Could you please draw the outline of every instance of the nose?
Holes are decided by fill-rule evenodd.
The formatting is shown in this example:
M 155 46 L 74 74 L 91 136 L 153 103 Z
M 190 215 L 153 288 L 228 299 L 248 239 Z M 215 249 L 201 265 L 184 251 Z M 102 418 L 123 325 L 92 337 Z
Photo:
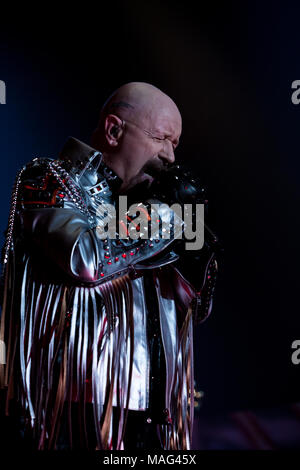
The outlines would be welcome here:
M 164 150 L 158 155 L 163 159 L 169 164 L 171 164 L 175 162 L 175 156 L 173 146 L 170 141 L 167 146 L 165 143 Z

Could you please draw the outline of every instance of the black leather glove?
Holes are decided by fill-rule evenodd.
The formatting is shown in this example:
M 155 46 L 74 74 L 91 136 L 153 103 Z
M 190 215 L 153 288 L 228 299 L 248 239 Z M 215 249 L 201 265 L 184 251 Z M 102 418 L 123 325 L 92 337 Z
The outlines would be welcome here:
M 194 288 L 196 292 L 196 296 L 194 300 L 194 320 L 196 324 L 207 318 L 211 311 L 213 294 L 216 282 L 218 267 L 217 260 L 218 256 L 223 250 L 221 243 L 216 235 L 207 224 L 208 208 L 207 191 L 200 178 L 185 166 L 177 164 L 160 173 L 151 185 L 150 189 L 152 196 L 170 205 L 174 203 L 185 204 L 192 204 L 194 214 L 196 204 L 204 204 L 204 245 L 200 250 L 194 251 L 185 249 L 185 243 L 181 240 L 177 240 L 177 245 L 172 247 L 174 251 L 179 257 L 175 264 L 181 274 Z
M 154 198 L 156 197 L 169 205 L 176 202 L 181 204 L 194 202 L 206 204 L 207 203 L 206 196 L 206 191 L 204 186 L 199 177 L 193 174 L 190 169 L 182 165 L 176 164 L 178 165 L 173 165 L 162 171 L 154 180 L 149 189 Z
M 204 204 L 204 218 L 207 219 L 208 215 L 208 209 L 207 190 L 198 176 L 193 173 L 190 169 L 183 165 L 176 164 L 169 167 L 158 175 L 151 185 L 148 191 L 152 197 L 156 198 L 169 205 L 174 203 L 185 204 Z M 205 222 L 204 224 L 204 235 L 205 241 L 204 246 L 208 245 L 216 251 L 222 251 L 222 247 L 217 236 Z M 195 211 L 195 205 L 192 210 Z

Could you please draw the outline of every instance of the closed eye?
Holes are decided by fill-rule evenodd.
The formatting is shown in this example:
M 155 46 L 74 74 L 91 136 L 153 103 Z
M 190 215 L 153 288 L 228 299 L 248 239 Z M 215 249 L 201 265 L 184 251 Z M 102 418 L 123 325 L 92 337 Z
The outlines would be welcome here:
M 169 140 L 169 141 L 173 147 L 174 151 L 179 144 L 179 141 L 177 139 L 173 141 L 174 140 L 170 140 L 170 136 L 160 137 L 152 135 L 150 136 L 154 139 L 153 140 L 160 142 L 164 141 Z

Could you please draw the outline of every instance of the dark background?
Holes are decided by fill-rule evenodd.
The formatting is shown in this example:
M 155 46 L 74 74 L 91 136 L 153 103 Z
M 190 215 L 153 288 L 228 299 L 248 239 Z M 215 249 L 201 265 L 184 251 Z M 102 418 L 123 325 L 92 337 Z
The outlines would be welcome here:
M 102 104 L 111 92 L 127 81 L 147 81 L 160 88 L 174 99 L 183 115 L 183 132 L 176 158 L 194 169 L 208 186 L 210 216 L 212 225 L 223 241 L 225 252 L 218 281 L 213 312 L 209 320 L 197 328 L 195 342 L 197 388 L 205 393 L 199 416 L 213 416 L 237 410 L 274 408 L 300 401 L 300 367 L 291 363 L 291 343 L 300 337 L 298 296 L 299 265 L 298 261 L 299 139 L 300 108 L 291 103 L 291 82 L 300 78 L 300 37 L 299 28 L 300 6 L 295 2 L 204 2 L 200 2 L 196 12 L 194 2 L 148 1 L 132 1 L 80 4 L 67 10 L 44 3 L 33 11 L 16 9 L 1 15 L 0 48 L 0 79 L 7 83 L 7 105 L 0 105 L 1 204 L 0 225 L 1 233 L 6 227 L 10 193 L 16 171 L 26 162 L 36 156 L 56 157 L 66 138 L 71 135 L 88 143 Z

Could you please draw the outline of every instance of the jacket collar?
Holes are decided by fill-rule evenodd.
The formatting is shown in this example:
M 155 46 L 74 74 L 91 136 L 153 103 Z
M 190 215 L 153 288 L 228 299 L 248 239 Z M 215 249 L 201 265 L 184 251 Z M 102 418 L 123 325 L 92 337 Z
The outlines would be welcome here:
M 101 176 L 105 178 L 110 188 L 113 192 L 117 192 L 122 183 L 122 179 L 110 168 L 104 163 L 102 153 L 77 139 L 73 137 L 69 137 L 62 149 L 59 155 L 59 159 L 63 160 L 66 170 L 82 185 L 86 187 L 94 186 L 98 183 Z

